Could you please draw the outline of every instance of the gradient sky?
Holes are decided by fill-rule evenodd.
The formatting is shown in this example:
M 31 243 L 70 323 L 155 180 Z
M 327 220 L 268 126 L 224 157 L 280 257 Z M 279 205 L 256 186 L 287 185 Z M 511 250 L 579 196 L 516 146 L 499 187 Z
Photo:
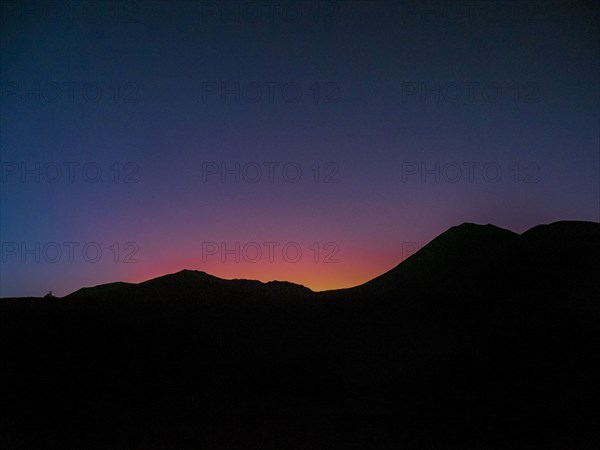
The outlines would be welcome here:
M 0 186 L 1 296 L 41 296 L 51 289 L 62 296 L 79 288 L 114 281 L 137 282 L 186 268 L 201 270 L 225 278 L 281 279 L 301 283 L 315 290 L 355 286 L 391 269 L 417 247 L 461 222 L 491 223 L 520 233 L 537 224 L 563 220 L 600 220 L 599 99 L 600 71 L 599 7 L 593 2 L 400 2 L 251 2 L 145 1 L 35 2 L 27 0 L 3 4 L 1 34 L 1 182 Z

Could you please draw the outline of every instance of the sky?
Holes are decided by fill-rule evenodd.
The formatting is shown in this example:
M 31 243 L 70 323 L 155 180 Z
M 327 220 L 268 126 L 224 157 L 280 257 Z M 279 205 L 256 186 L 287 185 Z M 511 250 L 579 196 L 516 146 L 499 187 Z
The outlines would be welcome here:
M 32 1 L 2 3 L 0 74 L 0 297 L 43 295 L 50 290 L 61 297 L 82 287 L 117 281 L 138 282 L 184 269 L 201 270 L 219 277 L 293 281 L 317 291 L 358 285 L 390 269 L 449 227 L 465 222 L 491 223 L 520 233 L 536 225 L 561 220 L 600 221 L 599 97 L 600 75 L 599 7 L 594 2 L 462 1 L 375 1 L 353 2 L 311 1 Z

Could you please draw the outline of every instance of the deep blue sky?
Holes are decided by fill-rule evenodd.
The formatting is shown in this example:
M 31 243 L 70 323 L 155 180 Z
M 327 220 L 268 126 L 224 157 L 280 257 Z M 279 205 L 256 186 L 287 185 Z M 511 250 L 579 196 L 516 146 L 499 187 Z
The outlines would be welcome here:
M 357 285 L 387 270 L 407 256 L 407 250 L 462 222 L 491 223 L 520 232 L 537 224 L 563 220 L 600 220 L 599 99 L 600 70 L 599 7 L 592 2 L 252 2 L 39 2 L 26 1 L 3 4 L 1 40 L 1 145 L 0 226 L 2 253 L 0 280 L 2 296 L 42 295 L 51 288 L 61 296 L 82 286 L 114 281 L 138 281 L 188 267 L 228 278 L 287 279 L 318 289 Z M 264 254 L 242 253 L 239 262 L 213 243 L 235 250 L 257 242 Z M 279 250 L 291 242 L 303 251 L 294 263 Z M 279 243 L 271 261 L 267 256 L 265 242 Z M 237 174 L 220 174 L 221 164 L 227 164 Z M 93 263 L 96 243 L 104 253 Z M 269 179 L 268 164 L 274 163 L 273 180 Z

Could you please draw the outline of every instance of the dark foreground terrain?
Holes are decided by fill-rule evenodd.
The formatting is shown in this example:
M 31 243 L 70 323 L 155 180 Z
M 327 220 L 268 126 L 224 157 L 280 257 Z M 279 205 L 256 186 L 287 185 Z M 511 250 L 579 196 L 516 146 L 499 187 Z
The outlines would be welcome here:
M 317 293 L 292 283 L 224 280 L 196 271 L 184 271 L 138 284 L 117 283 L 83 289 L 60 299 L 4 299 L 0 301 L 0 448 L 131 449 L 529 449 L 588 449 L 598 448 L 600 340 L 600 224 L 584 222 L 560 222 L 531 229 L 520 235 L 489 225 L 464 224 L 450 229 L 393 270 L 357 288 Z

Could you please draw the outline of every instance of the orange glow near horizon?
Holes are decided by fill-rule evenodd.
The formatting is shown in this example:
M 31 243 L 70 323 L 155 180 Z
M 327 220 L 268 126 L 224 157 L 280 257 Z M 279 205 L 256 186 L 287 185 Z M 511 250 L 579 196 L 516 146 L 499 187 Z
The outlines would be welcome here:
M 328 263 L 309 261 L 298 261 L 297 263 L 285 262 L 276 263 L 262 262 L 253 263 L 241 261 L 237 263 L 230 261 L 223 262 L 219 260 L 201 264 L 196 259 L 181 257 L 173 257 L 159 265 L 136 267 L 130 275 L 130 282 L 138 283 L 165 275 L 178 272 L 185 269 L 202 271 L 219 278 L 228 279 L 250 279 L 266 282 L 275 280 L 280 281 L 286 281 L 302 285 L 314 291 L 320 291 L 349 288 L 362 284 L 384 273 L 397 265 L 400 261 L 390 255 L 386 258 L 373 254 L 369 257 L 363 257 L 347 255 L 345 264 L 341 259 L 336 263 Z

